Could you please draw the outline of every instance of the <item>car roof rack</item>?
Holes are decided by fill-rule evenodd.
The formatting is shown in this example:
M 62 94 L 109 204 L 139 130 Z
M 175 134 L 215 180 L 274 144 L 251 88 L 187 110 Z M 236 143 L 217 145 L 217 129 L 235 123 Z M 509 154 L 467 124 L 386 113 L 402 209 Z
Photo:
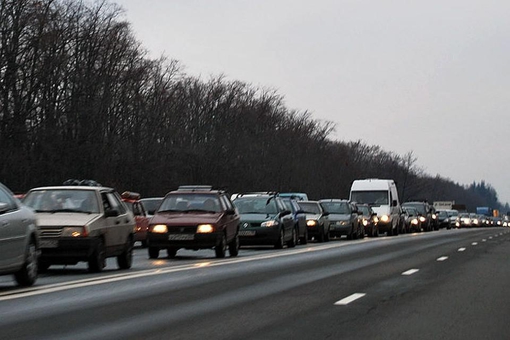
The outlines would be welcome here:
M 279 196 L 279 193 L 275 191 L 267 191 L 265 192 L 249 192 L 236 194 L 236 198 L 238 197 L 249 196 L 264 195 L 275 196 Z
M 178 187 L 178 191 L 210 191 L 212 190 L 212 186 L 208 185 L 182 185 Z

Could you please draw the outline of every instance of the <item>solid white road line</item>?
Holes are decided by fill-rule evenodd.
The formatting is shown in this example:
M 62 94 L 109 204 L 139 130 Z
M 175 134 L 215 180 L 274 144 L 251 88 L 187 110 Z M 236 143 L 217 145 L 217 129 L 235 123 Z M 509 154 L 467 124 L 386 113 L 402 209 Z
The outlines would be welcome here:
M 413 274 L 419 271 L 419 269 L 411 269 L 409 270 L 404 272 L 400 275 L 408 276 Z
M 440 257 L 436 260 L 440 262 L 443 261 L 444 261 L 448 259 L 448 256 L 443 256 L 441 257 Z
M 356 293 L 349 296 L 334 303 L 334 305 L 347 305 L 352 302 L 356 300 L 365 296 L 367 294 L 363 293 Z

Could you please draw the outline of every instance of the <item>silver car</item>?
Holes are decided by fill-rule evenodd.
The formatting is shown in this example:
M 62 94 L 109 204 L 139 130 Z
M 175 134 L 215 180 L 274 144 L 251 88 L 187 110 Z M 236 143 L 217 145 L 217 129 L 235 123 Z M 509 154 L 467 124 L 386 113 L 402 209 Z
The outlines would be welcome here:
M 15 281 L 21 286 L 30 286 L 34 284 L 37 278 L 38 264 L 38 235 L 37 230 L 36 217 L 33 211 L 19 202 L 13 195 L 11 191 L 0 183 L 0 274 L 14 274 Z

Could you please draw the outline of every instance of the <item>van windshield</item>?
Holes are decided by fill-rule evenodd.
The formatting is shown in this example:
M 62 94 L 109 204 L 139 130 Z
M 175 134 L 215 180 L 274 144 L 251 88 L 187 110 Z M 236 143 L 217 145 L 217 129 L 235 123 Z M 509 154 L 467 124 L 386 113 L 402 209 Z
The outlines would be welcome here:
M 358 203 L 366 203 L 372 206 L 388 205 L 389 203 L 388 195 L 388 191 L 380 190 L 382 191 L 351 191 L 351 201 Z

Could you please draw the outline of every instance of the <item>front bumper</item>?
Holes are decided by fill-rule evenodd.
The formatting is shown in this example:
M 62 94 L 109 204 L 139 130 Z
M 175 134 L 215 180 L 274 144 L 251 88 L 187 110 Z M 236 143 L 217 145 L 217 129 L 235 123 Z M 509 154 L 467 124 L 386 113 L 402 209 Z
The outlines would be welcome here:
M 147 242 L 149 247 L 164 248 L 173 248 L 180 249 L 178 248 L 195 249 L 203 249 L 212 248 L 219 245 L 223 236 L 223 232 L 206 233 L 202 234 L 201 233 L 187 234 L 178 234 L 166 233 L 162 234 L 149 232 L 147 235 Z
M 95 251 L 100 240 L 96 238 L 41 238 L 40 243 L 40 249 L 41 251 L 40 260 L 47 263 L 56 264 L 75 264 L 81 261 L 87 261 Z
M 280 233 L 279 229 L 273 228 L 269 228 L 261 227 L 259 228 L 253 228 L 241 229 L 239 232 L 239 239 L 241 245 L 271 245 L 276 243 L 280 237 Z

